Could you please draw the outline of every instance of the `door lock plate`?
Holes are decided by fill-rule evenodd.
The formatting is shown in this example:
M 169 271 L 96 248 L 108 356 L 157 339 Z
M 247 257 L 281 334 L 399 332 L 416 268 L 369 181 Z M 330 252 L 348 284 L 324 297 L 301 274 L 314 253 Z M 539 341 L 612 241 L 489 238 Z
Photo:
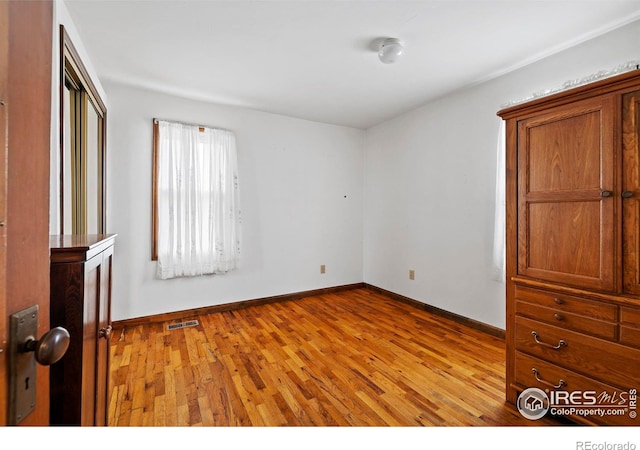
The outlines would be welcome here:
M 36 362 L 32 351 L 25 352 L 23 346 L 30 339 L 34 339 L 37 335 L 38 313 L 38 304 L 11 315 L 10 322 L 9 368 L 9 408 L 8 425 L 16 425 L 35 409 L 36 399 Z

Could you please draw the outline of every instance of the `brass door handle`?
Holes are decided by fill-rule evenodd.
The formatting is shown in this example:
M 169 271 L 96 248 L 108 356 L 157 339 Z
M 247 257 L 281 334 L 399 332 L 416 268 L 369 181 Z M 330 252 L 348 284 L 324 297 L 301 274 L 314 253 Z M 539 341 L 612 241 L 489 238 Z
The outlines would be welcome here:
M 110 325 L 108 326 L 100 329 L 98 333 L 98 336 L 99 338 L 103 338 L 108 340 L 112 331 L 112 326 Z
M 21 351 L 24 352 L 29 352 L 33 351 L 36 361 L 42 365 L 50 365 L 59 361 L 64 355 L 69 347 L 70 339 L 69 331 L 62 327 L 56 327 L 46 332 L 38 341 L 30 335 L 25 342 Z

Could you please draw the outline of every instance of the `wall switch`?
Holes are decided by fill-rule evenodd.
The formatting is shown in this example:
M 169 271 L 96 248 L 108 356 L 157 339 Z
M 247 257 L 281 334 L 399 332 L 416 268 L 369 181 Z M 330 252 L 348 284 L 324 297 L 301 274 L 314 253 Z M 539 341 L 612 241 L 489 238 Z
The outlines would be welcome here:
M 326 267 L 325 265 L 321 265 L 320 268 L 320 272 L 321 274 L 325 274 L 326 272 Z
M 411 280 L 415 280 L 415 271 L 413 270 L 409 270 L 409 279 Z

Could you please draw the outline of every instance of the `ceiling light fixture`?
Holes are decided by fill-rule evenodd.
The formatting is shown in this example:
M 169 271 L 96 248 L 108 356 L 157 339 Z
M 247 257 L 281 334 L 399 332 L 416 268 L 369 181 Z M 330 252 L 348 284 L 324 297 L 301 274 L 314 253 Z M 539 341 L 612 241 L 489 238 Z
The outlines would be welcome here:
M 395 63 L 404 52 L 404 46 L 403 42 L 396 38 L 385 38 L 381 43 L 379 47 L 378 56 L 381 62 L 387 64 Z

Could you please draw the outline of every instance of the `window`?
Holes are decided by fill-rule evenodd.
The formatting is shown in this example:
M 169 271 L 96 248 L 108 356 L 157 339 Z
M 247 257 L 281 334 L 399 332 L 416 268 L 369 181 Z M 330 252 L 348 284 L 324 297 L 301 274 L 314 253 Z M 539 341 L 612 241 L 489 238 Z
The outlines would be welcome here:
M 62 169 L 60 175 L 60 234 L 100 234 L 106 231 L 105 202 L 105 137 L 106 109 L 77 52 L 63 26 L 61 26 L 61 75 L 60 79 L 61 119 L 61 152 L 60 159 Z
M 162 279 L 218 273 L 224 273 L 237 267 L 240 253 L 240 209 L 235 135 L 231 131 L 154 119 L 153 230 L 152 258 L 158 262 L 158 276 Z

